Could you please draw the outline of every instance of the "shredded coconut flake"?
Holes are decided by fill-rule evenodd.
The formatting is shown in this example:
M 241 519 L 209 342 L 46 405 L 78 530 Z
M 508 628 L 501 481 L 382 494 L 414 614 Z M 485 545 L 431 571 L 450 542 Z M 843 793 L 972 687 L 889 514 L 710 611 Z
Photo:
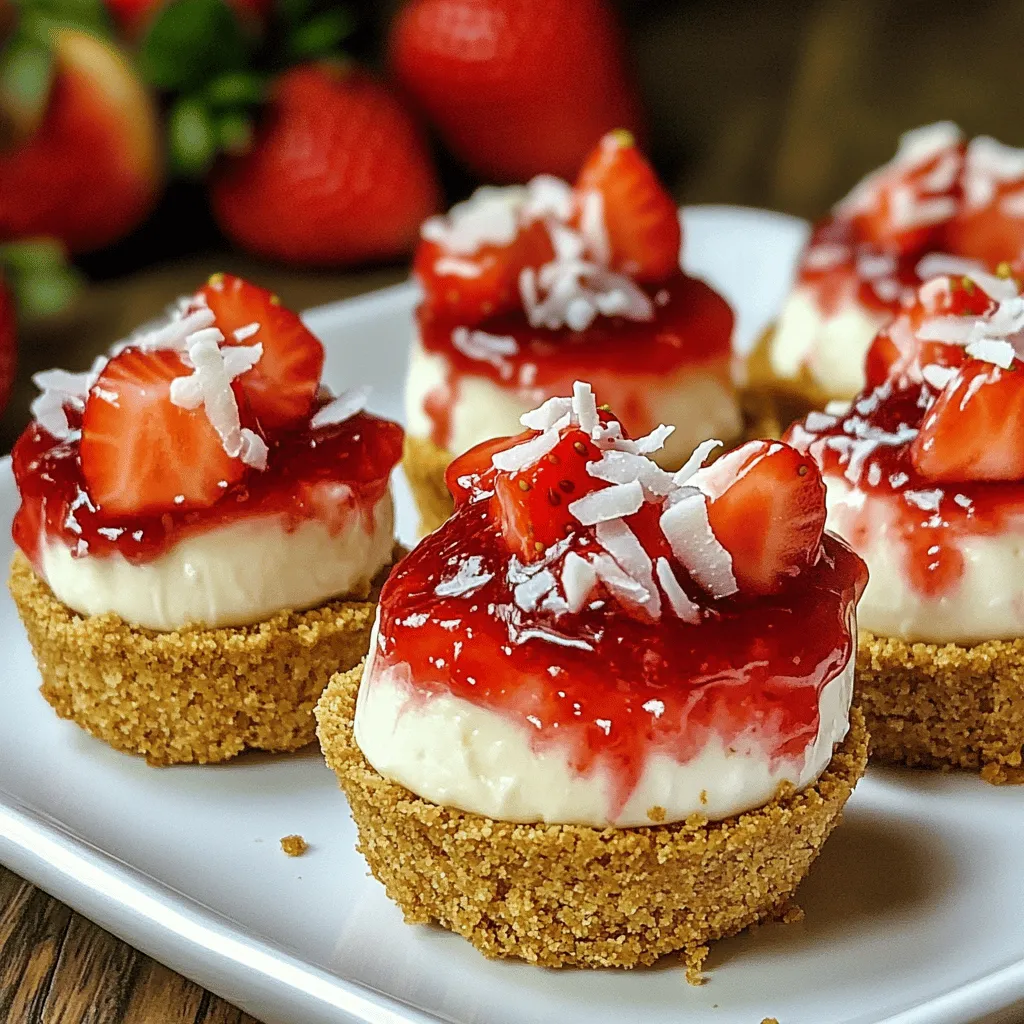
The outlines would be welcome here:
M 587 433 L 592 435 L 600 424 L 595 396 L 590 384 L 582 381 L 575 381 L 573 387 L 573 396 L 571 402 L 572 413 L 581 429 Z
M 695 625 L 700 623 L 700 607 L 688 596 L 679 583 L 671 566 L 666 558 L 659 557 L 656 564 L 656 571 L 658 580 L 673 611 L 679 619 L 687 623 Z
M 243 463 L 262 472 L 266 469 L 268 458 L 268 448 L 264 440 L 257 434 L 249 428 L 241 428 L 241 447 L 240 458 Z
M 233 336 L 236 341 L 243 342 L 254 336 L 259 332 L 261 325 L 257 322 L 253 322 L 233 331 Z
M 515 586 L 513 593 L 514 600 L 518 607 L 525 611 L 533 611 L 544 597 L 554 588 L 556 581 L 554 575 L 547 569 L 542 569 Z
M 492 465 L 500 471 L 509 472 L 518 472 L 532 465 L 553 449 L 558 443 L 560 436 L 558 430 L 553 427 L 521 444 L 509 449 L 495 453 L 492 457 Z
M 349 389 L 331 401 L 316 412 L 310 421 L 312 429 L 318 429 L 328 426 L 342 423 L 364 409 L 372 389 L 365 385 Z
M 513 337 L 495 335 L 479 330 L 473 330 L 463 327 L 456 327 L 452 333 L 452 343 L 457 350 L 472 359 L 493 365 L 506 380 L 512 376 L 512 367 L 507 358 L 518 353 L 518 344 Z
M 642 604 L 652 617 L 659 618 L 661 610 L 660 594 L 654 583 L 652 560 L 630 527 L 622 519 L 598 523 L 595 532 L 598 543 L 611 555 L 622 570 L 645 590 L 647 597 Z
M 563 564 L 561 576 L 562 587 L 569 611 L 579 613 L 597 582 L 597 573 L 589 561 L 575 552 L 570 551 L 566 554 Z
M 481 588 L 493 578 L 492 573 L 482 571 L 482 557 L 474 555 L 461 562 L 455 575 L 437 584 L 435 588 L 435 594 L 440 597 L 459 596 L 466 596 Z
M 922 377 L 929 385 L 938 391 L 943 390 L 950 380 L 957 375 L 957 370 L 952 367 L 940 366 L 936 364 L 927 364 L 922 369 Z
M 553 397 L 548 399 L 539 407 L 522 415 L 519 422 L 525 427 L 532 430 L 545 431 L 553 427 L 563 419 L 566 415 L 571 413 L 573 408 L 573 402 L 570 398 L 558 397 Z
M 702 587 L 714 598 L 729 596 L 738 590 L 732 567 L 732 558 L 728 551 L 721 545 L 710 526 L 705 495 L 695 489 L 682 495 L 661 514 L 660 525 L 675 555 Z
M 903 491 L 903 497 L 909 503 L 924 511 L 934 512 L 938 511 L 943 494 L 941 489 L 920 489 Z
M 699 444 L 694 450 L 684 465 L 674 475 L 673 480 L 675 484 L 680 486 L 685 485 L 702 466 L 711 453 L 718 447 L 722 446 L 724 442 L 714 439 L 709 439 Z
M 616 519 L 632 514 L 640 508 L 644 500 L 643 489 L 638 480 L 628 483 L 615 485 L 592 492 L 568 505 L 568 510 L 582 525 L 591 525 Z
M 1012 365 L 1016 354 L 1013 346 L 1005 340 L 984 339 L 967 343 L 966 352 L 971 357 L 991 363 L 1003 369 L 1007 369 Z

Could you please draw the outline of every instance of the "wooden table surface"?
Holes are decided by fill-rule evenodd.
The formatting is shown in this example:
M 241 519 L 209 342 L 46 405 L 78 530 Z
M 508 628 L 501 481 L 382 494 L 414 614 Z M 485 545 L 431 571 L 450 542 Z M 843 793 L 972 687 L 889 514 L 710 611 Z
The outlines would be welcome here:
M 956 119 L 970 134 L 988 133 L 1014 145 L 1024 145 L 1024 124 L 1019 115 L 1024 76 L 1018 41 L 1024 37 L 1024 5 L 1017 0 L 993 0 L 968 7 L 931 0 L 795 0 L 783 3 L 662 0 L 628 7 L 635 54 L 654 127 L 653 148 L 681 201 L 737 203 L 775 208 L 805 216 L 820 214 L 870 168 L 887 159 L 901 130 L 942 118 Z M 235 1024 L 250 1017 L 136 951 L 5 869 L 0 868 L 0 1021 L 56 1024 L 162 1022 Z M 90 286 L 73 314 L 26 334 L 17 391 L 0 423 L 0 451 L 7 450 L 26 420 L 31 371 L 55 365 L 84 369 L 94 355 L 214 270 L 235 270 L 276 288 L 287 304 L 301 308 L 393 283 L 406 274 L 402 266 L 357 273 L 309 274 L 256 264 L 242 256 L 213 253 Z M 1004 1020 L 1024 1020 L 1022 1007 Z

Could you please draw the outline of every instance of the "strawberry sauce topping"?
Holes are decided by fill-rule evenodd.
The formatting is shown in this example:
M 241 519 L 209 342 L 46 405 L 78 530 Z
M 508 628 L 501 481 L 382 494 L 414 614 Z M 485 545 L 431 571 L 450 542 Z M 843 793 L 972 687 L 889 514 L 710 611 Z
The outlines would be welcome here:
M 1016 282 L 978 274 L 973 278 L 938 278 L 921 287 L 916 301 L 876 340 L 869 362 L 869 387 L 841 414 L 813 412 L 789 429 L 785 440 L 813 457 L 827 478 L 838 478 L 869 498 L 857 509 L 851 502 L 836 513 L 835 525 L 858 551 L 880 530 L 887 531 L 903 553 L 906 576 L 918 592 L 932 599 L 955 592 L 963 573 L 962 540 L 976 536 L 994 536 L 1024 527 L 1024 367 L 1015 354 L 1024 344 L 1024 304 Z
M 1010 149 L 986 137 L 975 138 L 967 146 L 955 125 L 941 123 L 906 133 L 893 160 L 869 175 L 824 219 L 816 224 L 798 270 L 798 286 L 811 292 L 823 316 L 834 316 L 853 303 L 883 318 L 897 315 L 923 281 L 939 273 L 968 273 L 973 269 L 995 269 L 1001 262 L 1013 262 L 1024 253 L 1024 151 Z
M 433 424 L 432 442 L 444 449 L 450 435 L 449 417 L 463 379 L 482 376 L 516 393 L 526 405 L 567 392 L 584 366 L 613 406 L 640 432 L 648 432 L 657 426 L 645 396 L 652 382 L 690 366 L 728 379 L 734 316 L 728 303 L 705 283 L 678 272 L 660 287 L 645 289 L 657 311 L 654 323 L 602 316 L 581 333 L 565 327 L 556 330 L 533 328 L 521 310 L 492 318 L 468 334 L 459 331 L 459 325 L 421 308 L 417 315 L 424 350 L 445 356 L 447 373 L 444 384 L 428 396 L 425 411 Z
M 205 288 L 184 302 L 165 325 L 122 346 L 83 375 L 51 370 L 35 378 L 43 392 L 32 405 L 36 418 L 15 444 L 11 461 L 22 501 L 13 523 L 13 539 L 41 572 L 41 543 L 62 543 L 77 557 L 119 554 L 136 564 L 153 560 L 182 538 L 248 518 L 279 516 L 286 531 L 311 518 L 323 522 L 333 533 L 347 527 L 357 515 L 367 530 L 374 529 L 374 509 L 387 490 L 389 474 L 401 455 L 402 430 L 395 424 L 361 412 L 361 396 L 317 397 L 323 346 L 275 296 L 240 279 L 216 274 Z
M 445 357 L 446 378 L 424 401 L 435 445 L 449 446 L 450 412 L 465 378 L 482 376 L 515 393 L 526 406 L 569 391 L 582 365 L 605 396 L 641 431 L 655 428 L 645 393 L 657 379 L 692 366 L 716 375 L 728 388 L 733 314 L 726 301 L 705 284 L 680 272 L 681 229 L 676 205 L 626 132 L 605 135 L 584 165 L 574 186 L 549 176 L 539 176 L 522 189 L 482 190 L 446 215 L 425 223 L 414 269 L 424 288 L 424 300 L 416 315 L 424 350 Z
M 216 504 L 200 509 L 173 506 L 150 516 L 112 515 L 92 503 L 82 471 L 78 440 L 59 441 L 37 424 L 31 424 L 16 443 L 12 455 L 15 478 L 22 499 L 11 530 L 16 544 L 39 570 L 39 545 L 42 538 L 63 543 L 76 555 L 106 556 L 116 553 L 135 563 L 149 562 L 171 548 L 179 539 L 250 518 L 281 515 L 284 529 L 292 529 L 307 519 L 319 519 L 333 529 L 343 529 L 356 513 L 364 517 L 369 530 L 374 507 L 387 490 L 389 474 L 401 455 L 402 431 L 395 423 L 361 412 L 341 423 L 317 429 L 301 428 L 281 436 L 270 447 L 266 471 L 248 473 L 242 480 L 226 489 Z
M 824 494 L 815 464 L 781 442 L 752 442 L 735 452 L 737 459 L 699 469 L 711 441 L 675 476 L 660 470 L 648 456 L 668 432 L 629 441 L 610 413 L 598 412 L 588 386 L 577 384 L 572 406 L 557 397 L 524 418 L 528 432 L 474 448 L 451 465 L 448 478 L 456 500 L 455 515 L 397 565 L 382 592 L 374 674 L 393 666 L 413 681 L 412 704 L 448 692 L 526 726 L 537 750 L 560 745 L 576 772 L 606 771 L 613 785 L 612 803 L 624 807 L 652 753 L 662 752 L 685 764 L 716 737 L 729 749 L 802 764 L 807 747 L 818 735 L 820 693 L 853 657 L 852 613 L 867 580 L 864 564 L 838 538 L 823 534 Z M 744 517 L 751 535 L 734 553 L 722 546 Z

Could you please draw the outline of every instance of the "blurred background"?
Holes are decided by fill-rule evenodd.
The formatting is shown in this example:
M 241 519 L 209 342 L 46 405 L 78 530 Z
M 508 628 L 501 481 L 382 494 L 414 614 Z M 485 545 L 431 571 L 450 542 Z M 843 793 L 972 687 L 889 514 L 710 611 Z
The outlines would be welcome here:
M 33 371 L 54 365 L 83 370 L 97 353 L 217 269 L 240 273 L 278 291 L 287 305 L 303 308 L 403 279 L 420 219 L 467 195 L 480 181 L 522 181 L 543 170 L 570 177 L 594 140 L 611 126 L 634 128 L 680 202 L 751 204 L 812 218 L 822 214 L 866 172 L 889 158 L 902 130 L 942 118 L 958 121 L 968 135 L 988 133 L 1011 145 L 1024 145 L 1020 106 L 1024 77 L 1017 40 L 1024 37 L 1024 3 L 1008 0 L 961 4 L 916 0 L 653 0 L 611 3 L 600 0 L 366 0 L 0 0 L 0 452 L 8 450 L 27 419 Z

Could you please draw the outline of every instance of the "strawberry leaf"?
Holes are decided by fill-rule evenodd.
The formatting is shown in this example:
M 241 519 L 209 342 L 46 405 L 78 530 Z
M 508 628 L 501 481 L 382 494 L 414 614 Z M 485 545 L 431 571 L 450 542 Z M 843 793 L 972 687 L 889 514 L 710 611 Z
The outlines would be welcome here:
M 187 177 L 200 177 L 208 170 L 216 156 L 218 145 L 217 129 L 206 105 L 194 97 L 185 96 L 179 99 L 172 106 L 168 120 L 168 131 L 170 155 L 172 167 L 177 174 Z
M 180 91 L 198 89 L 217 73 L 244 68 L 249 54 L 249 47 L 238 21 L 224 0 L 173 0 L 157 14 L 143 41 L 140 56 L 144 76 L 149 83 L 157 88 Z
M 15 144 L 29 137 L 41 123 L 45 110 L 54 71 L 53 55 L 51 49 L 19 33 L 0 55 L 0 142 L 5 141 Z
M 72 302 L 82 286 L 82 279 L 78 272 L 66 262 L 66 254 L 61 244 L 55 240 L 43 238 L 32 238 L 9 243 L 0 247 L 0 273 L 12 293 L 20 316 L 29 319 L 51 316 L 61 312 Z

